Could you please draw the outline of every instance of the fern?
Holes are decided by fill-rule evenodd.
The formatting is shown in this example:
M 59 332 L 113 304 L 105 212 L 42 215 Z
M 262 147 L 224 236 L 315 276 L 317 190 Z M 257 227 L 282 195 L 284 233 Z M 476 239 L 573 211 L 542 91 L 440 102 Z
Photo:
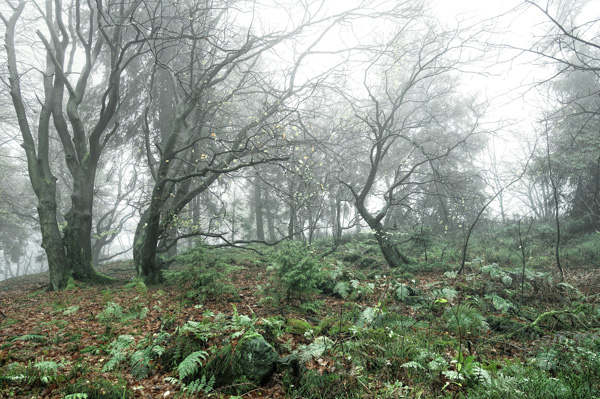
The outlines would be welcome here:
M 143 350 L 139 350 L 133 353 L 130 360 L 132 369 L 131 368 L 131 373 L 136 380 L 140 380 L 148 377 L 150 373 L 151 367 L 152 352 L 152 348 L 147 348 Z
M 448 362 L 441 356 L 438 355 L 432 360 L 427 364 L 427 367 L 430 371 L 440 373 L 446 370 L 448 366 Z
M 580 298 L 583 298 L 584 296 L 577 288 L 572 285 L 568 283 L 562 282 L 561 282 L 557 284 L 559 288 L 569 295 L 574 295 Z
M 88 394 L 86 393 L 74 393 L 76 394 L 71 394 L 64 396 L 64 399 L 86 399 L 88 398 Z
M 106 363 L 102 369 L 102 372 L 112 371 L 117 366 L 123 361 L 126 360 L 126 351 L 131 347 L 134 342 L 134 337 L 130 335 L 120 335 L 117 339 L 110 344 L 109 349 L 110 360 Z
M 302 362 L 307 362 L 313 359 L 321 357 L 327 348 L 333 346 L 333 341 L 329 338 L 322 336 L 318 336 L 311 344 L 307 345 L 302 345 L 299 350 L 299 356 Z
M 493 264 L 486 265 L 481 268 L 481 273 L 484 274 L 489 274 L 492 279 L 501 278 L 505 273 L 506 272 L 502 271 L 496 263 L 491 263 Z
M 369 307 L 365 308 L 359 317 L 359 318 L 357 322 L 357 326 L 362 327 L 368 326 L 373 323 L 373 322 L 376 318 L 381 312 L 381 310 L 376 308 Z
M 12 341 L 28 341 L 41 342 L 46 340 L 46 336 L 37 334 L 27 334 L 22 336 L 14 338 L 13 339 Z
M 41 361 L 34 364 L 34 368 L 38 370 L 39 374 L 39 378 L 42 383 L 47 384 L 55 380 L 57 371 L 64 364 L 60 364 L 53 361 Z
M 215 383 L 215 379 L 214 374 L 207 382 L 205 374 L 200 380 L 196 380 L 192 382 L 183 388 L 184 391 L 189 394 L 196 394 L 201 392 L 207 394 L 212 391 Z
M 174 377 L 165 377 L 164 380 L 165 382 L 170 384 L 173 385 L 181 385 L 181 381 Z
M 41 361 L 34 364 L 34 367 L 40 371 L 42 373 L 46 374 L 51 373 L 55 373 L 61 365 L 53 361 Z
M 506 312 L 510 310 L 512 308 L 514 308 L 514 305 L 509 301 L 495 294 L 490 294 L 485 296 L 485 299 L 491 301 L 496 310 L 498 310 L 502 312 Z
M 120 322 L 124 316 L 123 310 L 121 306 L 113 302 L 109 302 L 105 310 L 101 311 L 96 317 L 100 323 L 108 323 L 116 320 Z
M 468 305 L 461 305 L 448 309 L 445 313 L 449 329 L 459 333 L 469 332 L 472 333 L 486 331 L 489 327 L 483 315 L 476 309 Z
M 451 301 L 457 297 L 458 293 L 455 289 L 448 287 L 444 287 L 444 288 L 433 290 L 432 294 L 433 294 L 436 299 L 443 298 L 447 300 L 447 301 Z
M 400 301 L 404 301 L 409 295 L 410 297 L 410 290 L 408 286 L 404 284 L 398 284 L 396 287 L 395 292 L 396 298 Z
M 146 307 L 136 306 L 132 306 L 132 307 L 128 309 L 128 313 L 122 315 L 119 321 L 125 321 L 137 319 L 144 319 L 149 311 L 150 310 Z
M 209 340 L 214 334 L 213 329 L 209 324 L 198 322 L 190 320 L 185 324 L 178 329 L 179 334 L 183 335 L 188 334 L 192 334 L 198 339 L 205 342 Z
M 186 377 L 193 375 L 199 370 L 203 360 L 205 360 L 208 354 L 206 351 L 195 351 L 189 355 L 178 365 L 177 370 L 179 374 L 179 378 L 182 382 Z
M 162 332 L 155 336 L 149 336 L 145 339 L 140 341 L 137 346 L 138 350 L 132 354 L 130 358 L 131 370 L 132 375 L 138 380 L 148 377 L 153 367 L 152 360 L 161 356 L 167 351 L 161 344 L 165 342 L 170 338 L 170 333 Z
M 333 290 L 334 293 L 339 294 L 341 298 L 345 299 L 349 294 L 349 287 L 348 283 L 344 281 L 339 281 L 335 286 Z
M 70 306 L 65 309 L 62 313 L 63 315 L 67 316 L 75 314 L 79 309 L 79 305 L 73 305 L 75 306 Z
M 334 267 L 330 272 L 330 277 L 333 281 L 337 280 L 344 275 L 345 270 L 345 266 L 339 259 Z
M 409 369 L 419 370 L 423 370 L 426 368 L 419 363 L 415 361 L 410 361 L 401 365 L 401 367 Z

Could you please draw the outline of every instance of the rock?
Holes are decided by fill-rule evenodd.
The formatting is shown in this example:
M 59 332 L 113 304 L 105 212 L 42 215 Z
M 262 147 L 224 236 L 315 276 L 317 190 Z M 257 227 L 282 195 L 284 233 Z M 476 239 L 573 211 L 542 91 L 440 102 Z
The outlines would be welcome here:
M 260 334 L 253 332 L 248 332 L 239 341 L 235 351 L 235 359 L 236 371 L 240 373 L 240 377 L 245 377 L 249 380 L 258 385 L 265 381 L 271 375 L 275 369 L 276 361 L 280 358 L 274 349 Z
M 292 334 L 302 335 L 302 337 L 305 333 L 305 332 L 313 328 L 309 323 L 303 320 L 297 319 L 289 319 L 287 322 L 287 326 L 286 331 Z

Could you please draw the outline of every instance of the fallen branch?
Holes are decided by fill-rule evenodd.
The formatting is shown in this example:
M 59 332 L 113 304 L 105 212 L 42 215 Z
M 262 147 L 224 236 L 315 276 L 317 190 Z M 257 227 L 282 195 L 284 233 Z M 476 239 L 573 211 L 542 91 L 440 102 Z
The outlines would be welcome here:
M 577 308 L 573 309 L 555 310 L 551 310 L 543 313 L 538 316 L 534 321 L 529 324 L 522 327 L 508 334 L 507 333 L 507 338 L 510 338 L 516 334 L 521 332 L 525 330 L 529 330 L 534 328 L 538 326 L 544 319 L 550 318 L 554 318 L 558 320 L 557 316 L 566 314 L 569 315 L 579 322 L 586 330 L 589 330 L 588 326 L 580 320 L 577 314 L 582 308 L 583 305 L 579 305 Z

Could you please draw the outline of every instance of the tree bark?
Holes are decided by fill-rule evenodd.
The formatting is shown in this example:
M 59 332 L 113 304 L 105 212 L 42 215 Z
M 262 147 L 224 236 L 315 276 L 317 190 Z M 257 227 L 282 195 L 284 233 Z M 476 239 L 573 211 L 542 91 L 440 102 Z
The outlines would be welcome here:
M 67 224 L 63 231 L 63 242 L 66 250 L 67 264 L 72 273 L 73 278 L 77 280 L 93 283 L 110 283 L 112 279 L 97 272 L 94 267 L 91 242 L 92 228 L 93 191 L 97 164 L 95 162 L 79 172 L 74 180 L 73 189 L 73 193 L 71 197 L 71 208 L 65 216 Z
M 157 244 L 159 239 L 159 230 L 160 208 L 156 212 L 156 208 L 151 206 L 144 212 L 136 229 L 133 248 L 134 262 L 137 272 L 137 277 L 143 279 L 146 284 L 158 284 L 164 282 L 164 277 L 162 273 L 161 266 L 158 261 L 156 255 Z
M 412 263 L 410 259 L 400 251 L 397 247 L 393 242 L 390 236 L 384 228 L 379 224 L 374 227 L 370 226 L 374 231 L 375 237 L 380 247 L 382 253 L 386 261 L 390 267 L 395 268 Z
M 50 279 L 48 289 L 50 291 L 56 291 L 66 287 L 68 279 L 73 276 L 68 267 L 66 252 L 61 234 L 56 221 L 56 204 L 54 200 L 54 196 L 50 193 L 42 193 L 39 200 L 38 210 L 42 239 L 42 247 L 46 253 L 48 262 Z M 56 184 L 50 182 L 49 187 L 42 191 L 52 191 L 52 187 Z
M 255 218 L 256 222 L 256 239 L 259 240 L 264 241 L 265 239 L 264 224 L 263 209 L 262 192 L 261 181 L 259 177 L 255 175 L 254 180 L 254 198 L 253 198 Z

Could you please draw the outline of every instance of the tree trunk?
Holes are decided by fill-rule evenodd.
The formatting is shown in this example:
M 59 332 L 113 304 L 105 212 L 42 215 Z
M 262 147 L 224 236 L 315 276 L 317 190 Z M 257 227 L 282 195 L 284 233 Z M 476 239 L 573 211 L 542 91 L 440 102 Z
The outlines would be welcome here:
M 411 260 L 398 249 L 391 239 L 389 235 L 381 225 L 373 227 L 374 233 L 379 245 L 383 255 L 386 261 L 391 268 L 396 268 L 411 263 Z
M 268 230 L 269 240 L 271 242 L 275 242 L 277 238 L 275 226 L 275 218 L 273 214 L 273 211 L 267 208 L 266 214 Z
M 342 231 L 342 213 L 341 200 L 336 197 L 335 200 L 335 209 L 334 211 L 335 215 L 333 235 L 334 243 L 335 246 L 339 245 L 341 241 Z
M 144 213 L 141 218 L 136 229 L 133 248 L 134 262 L 137 272 L 137 277 L 142 278 L 147 285 L 154 285 L 164 282 L 161 266 L 156 257 L 156 251 L 159 238 L 160 204 L 157 208 L 153 203 Z
M 77 280 L 92 283 L 108 283 L 114 280 L 106 276 L 102 275 L 95 270 L 93 266 L 92 249 L 91 245 L 92 225 L 93 193 L 95 177 L 95 165 L 88 165 L 80 171 L 79 175 L 74 177 L 73 188 L 73 193 L 71 197 L 71 208 L 65 217 L 67 223 L 63 233 L 63 240 L 66 250 L 67 264 L 72 273 L 73 278 Z
M 256 239 L 263 241 L 265 240 L 263 211 L 262 194 L 261 180 L 257 175 L 254 178 L 254 209 L 256 224 Z
M 56 219 L 56 205 L 53 194 L 40 198 L 38 209 L 42 239 L 41 245 L 44 249 L 47 256 L 50 278 L 48 289 L 50 291 L 56 291 L 66 287 L 68 279 L 72 276 L 68 266 L 66 253 Z
M 295 227 L 296 211 L 292 203 L 292 199 L 290 199 L 289 210 L 288 231 L 288 236 L 290 240 L 294 240 Z

